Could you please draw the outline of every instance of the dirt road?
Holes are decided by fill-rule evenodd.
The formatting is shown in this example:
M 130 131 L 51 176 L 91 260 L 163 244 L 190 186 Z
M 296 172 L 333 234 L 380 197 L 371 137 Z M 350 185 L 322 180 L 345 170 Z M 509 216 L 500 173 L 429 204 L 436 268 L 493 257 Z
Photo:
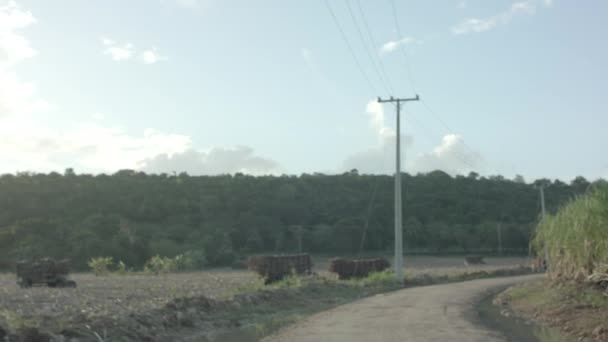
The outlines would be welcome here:
M 440 342 L 446 341 L 457 342 L 505 342 L 499 333 L 488 330 L 474 322 L 476 317 L 473 305 L 490 291 L 524 281 L 536 279 L 541 275 L 528 275 L 515 277 L 487 279 L 440 285 L 412 288 L 386 294 L 378 295 L 320 313 L 264 339 L 265 342 L 316 342 L 320 341 L 343 342 L 373 341 Z

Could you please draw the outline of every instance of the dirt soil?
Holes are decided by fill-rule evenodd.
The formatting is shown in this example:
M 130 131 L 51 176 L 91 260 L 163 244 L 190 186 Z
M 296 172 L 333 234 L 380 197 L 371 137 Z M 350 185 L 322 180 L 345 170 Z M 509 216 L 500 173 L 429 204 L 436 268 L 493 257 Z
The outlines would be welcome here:
M 155 276 L 142 274 L 114 275 L 107 277 L 96 277 L 90 274 L 76 274 L 72 277 L 78 284 L 77 289 L 61 289 L 41 287 L 21 289 L 16 285 L 14 274 L 0 274 L 0 335 L 7 333 L 27 335 L 40 331 L 61 341 L 61 337 L 77 337 L 81 340 L 109 341 L 120 340 L 182 340 L 205 341 L 216 332 L 239 330 L 246 326 L 255 330 L 256 337 L 266 335 L 268 326 L 281 327 L 307 315 L 377 293 L 393 290 L 400 287 L 393 284 L 360 288 L 338 282 L 325 272 L 310 286 L 303 286 L 299 289 L 264 291 L 255 275 L 248 271 L 212 271 Z M 416 261 L 410 257 L 407 287 L 507 275 L 521 272 L 513 267 L 526 259 L 518 258 L 499 258 L 487 260 L 489 264 L 465 268 L 461 258 L 422 257 Z M 18 331 L 24 327 L 33 327 L 35 331 Z M 495 271 L 498 269 L 512 269 L 508 271 Z M 228 298 L 236 293 L 240 295 Z
M 256 281 L 255 275 L 245 271 L 205 271 L 207 272 L 184 273 L 155 276 L 142 274 L 131 274 L 123 276 L 114 275 L 106 277 L 96 277 L 91 274 L 75 274 L 70 277 L 77 282 L 78 287 L 74 289 L 62 288 L 35 287 L 28 289 L 22 289 L 17 286 L 15 274 L 0 274 L 0 326 L 11 331 L 21 326 L 36 327 L 44 331 L 57 331 L 76 324 L 101 320 L 118 320 L 130 314 L 146 312 L 159 309 L 178 298 L 206 297 L 212 299 L 217 298 L 231 291 Z
M 577 341 L 584 341 L 603 342 L 608 341 L 608 297 L 601 292 L 586 285 L 564 284 L 554 283 L 547 279 L 541 279 L 536 281 L 511 287 L 495 298 L 494 303 L 503 306 L 502 315 L 515 315 L 539 325 L 553 328 Z
M 441 341 L 464 342 L 504 342 L 505 340 L 500 334 L 488 330 L 472 321 L 475 303 L 489 291 L 498 287 L 511 285 L 516 283 L 537 279 L 540 275 L 528 275 L 515 277 L 484 279 L 457 283 L 411 288 L 378 295 L 320 313 L 263 340 L 265 342 L 283 342 L 292 341 L 296 342 L 319 341 L 347 342 L 370 341 L 395 341 L 422 342 Z

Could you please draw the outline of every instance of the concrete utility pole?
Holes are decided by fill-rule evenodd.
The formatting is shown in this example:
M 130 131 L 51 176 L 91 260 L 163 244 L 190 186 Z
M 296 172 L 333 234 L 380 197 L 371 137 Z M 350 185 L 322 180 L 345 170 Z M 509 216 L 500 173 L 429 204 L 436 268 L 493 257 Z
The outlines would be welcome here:
M 403 231 L 402 220 L 402 203 L 401 198 L 402 194 L 401 179 L 400 131 L 400 116 L 401 102 L 416 101 L 420 100 L 417 94 L 415 98 L 393 98 L 392 96 L 388 99 L 383 100 L 379 96 L 377 100 L 379 103 L 396 102 L 396 160 L 395 183 L 395 246 L 394 265 L 396 278 L 399 282 L 403 280 L 403 240 L 402 235 Z
M 541 216 L 544 220 L 546 213 L 545 204 L 544 187 L 541 183 L 539 190 L 540 190 L 540 196 L 541 204 L 542 216 Z M 546 243 L 544 245 L 544 259 L 548 269 L 549 262 L 548 259 L 548 251 Z
M 296 235 L 297 239 L 298 249 L 298 253 L 301 254 L 302 252 L 302 242 L 303 230 L 303 226 L 301 225 L 293 225 L 288 227 L 291 232 L 295 235 Z
M 502 222 L 499 222 L 497 226 L 498 245 L 498 251 L 499 255 L 502 255 L 502 235 L 501 228 Z

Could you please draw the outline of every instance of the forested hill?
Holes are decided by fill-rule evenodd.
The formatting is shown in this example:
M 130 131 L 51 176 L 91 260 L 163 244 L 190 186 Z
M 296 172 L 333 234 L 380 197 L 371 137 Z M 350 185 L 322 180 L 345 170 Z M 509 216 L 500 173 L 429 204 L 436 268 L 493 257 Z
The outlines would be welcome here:
M 4 175 L 0 177 L 0 264 L 6 265 L 20 257 L 42 255 L 71 258 L 76 266 L 83 267 L 88 259 L 95 256 L 109 256 L 138 268 L 150 257 L 157 254 L 171 256 L 188 251 L 195 251 L 205 256 L 209 265 L 229 264 L 235 257 L 258 252 L 297 252 L 299 231 L 302 235 L 302 249 L 307 252 L 337 254 L 358 252 L 368 216 L 368 207 L 372 204 L 363 247 L 365 251 L 391 250 L 393 243 L 393 180 L 392 176 L 360 175 L 354 170 L 341 175 L 305 174 L 298 176 L 249 176 L 240 174 L 218 176 L 152 175 L 126 170 L 110 175 L 77 175 L 69 169 L 65 173 Z M 540 211 L 538 191 L 534 184 L 545 183 L 547 210 L 552 211 L 572 197 L 585 191 L 589 184 L 582 176 L 568 184 L 558 181 L 539 180 L 527 185 L 522 179 L 508 180 L 499 176 L 484 178 L 475 174 L 453 177 L 439 171 L 413 176 L 404 174 L 404 218 L 406 251 L 447 252 L 497 248 L 497 229 L 500 224 L 504 250 L 527 251 L 529 238 Z

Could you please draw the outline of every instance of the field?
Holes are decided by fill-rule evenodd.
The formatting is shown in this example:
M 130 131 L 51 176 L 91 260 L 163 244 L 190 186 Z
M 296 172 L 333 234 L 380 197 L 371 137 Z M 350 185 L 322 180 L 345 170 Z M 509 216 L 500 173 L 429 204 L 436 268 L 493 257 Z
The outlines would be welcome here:
M 86 273 L 71 275 L 78 284 L 77 289 L 59 289 L 40 287 L 21 289 L 16 285 L 14 274 L 0 274 L 0 326 L 14 330 L 21 326 L 33 326 L 42 330 L 61 331 L 63 327 L 86 324 L 100 319 L 114 321 L 119 320 L 132 314 L 139 314 L 163 308 L 170 301 L 177 298 L 191 298 L 204 296 L 210 298 L 225 298 L 243 288 L 259 286 L 259 281 L 253 273 L 245 270 L 211 270 L 199 272 L 171 274 L 155 276 L 143 274 L 113 275 L 105 277 L 99 277 Z M 451 275 L 482 270 L 486 271 L 526 264 L 526 258 L 486 258 L 487 265 L 464 267 L 463 257 L 425 257 L 406 257 L 406 276 L 413 276 L 422 274 L 437 275 Z M 333 278 L 325 271 L 329 262 L 327 258 L 315 257 L 315 271 L 325 277 Z
M 35 287 L 28 289 L 20 289 L 16 284 L 14 274 L 0 274 L 0 318 L 4 317 L 10 327 L 25 322 L 38 326 L 53 326 L 64 324 L 61 322 L 87 321 L 100 317 L 118 317 L 131 312 L 142 312 L 160 307 L 175 298 L 206 296 L 211 297 L 219 297 L 256 279 L 252 273 L 244 271 L 211 271 L 173 274 L 156 276 L 141 274 L 133 274 L 122 276 L 97 277 L 89 273 L 75 274 L 70 277 L 78 283 L 77 289 L 64 289 L 41 287 Z
M 464 256 L 458 256 L 449 257 L 441 256 L 406 256 L 404 258 L 404 266 L 406 275 L 414 276 L 419 274 L 442 275 L 450 275 L 469 271 L 469 272 L 482 270 L 489 271 L 507 267 L 529 264 L 527 257 L 490 257 L 484 258 L 486 265 L 478 265 L 466 267 L 464 264 Z M 331 258 L 327 257 L 313 257 L 314 269 L 320 273 L 328 269 Z M 392 265 L 393 257 L 390 255 L 383 255 L 373 254 L 365 257 L 386 257 Z

